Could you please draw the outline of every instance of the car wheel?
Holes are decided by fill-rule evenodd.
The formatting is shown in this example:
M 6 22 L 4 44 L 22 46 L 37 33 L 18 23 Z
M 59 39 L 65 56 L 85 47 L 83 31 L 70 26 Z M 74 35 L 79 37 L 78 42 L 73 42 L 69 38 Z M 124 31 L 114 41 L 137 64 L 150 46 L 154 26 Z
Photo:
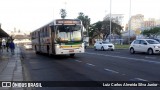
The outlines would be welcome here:
M 94 47 L 95 52 L 97 50 L 95 46 Z
M 153 54 L 153 51 L 150 47 L 147 52 L 150 56 L 151 55 Z
M 104 47 L 102 45 L 101 50 L 105 51 L 104 50 Z
M 130 51 L 131 54 L 134 54 L 135 53 L 134 48 L 131 48 Z

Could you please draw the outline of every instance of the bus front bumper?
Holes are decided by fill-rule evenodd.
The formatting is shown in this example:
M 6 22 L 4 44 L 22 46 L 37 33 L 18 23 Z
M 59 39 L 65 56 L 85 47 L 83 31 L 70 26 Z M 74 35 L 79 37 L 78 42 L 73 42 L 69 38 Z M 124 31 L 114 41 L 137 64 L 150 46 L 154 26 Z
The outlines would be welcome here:
M 80 53 L 84 53 L 84 48 L 82 49 L 83 48 L 80 48 L 76 49 L 62 49 L 56 50 L 56 54 L 58 55 L 67 54 L 71 54 Z

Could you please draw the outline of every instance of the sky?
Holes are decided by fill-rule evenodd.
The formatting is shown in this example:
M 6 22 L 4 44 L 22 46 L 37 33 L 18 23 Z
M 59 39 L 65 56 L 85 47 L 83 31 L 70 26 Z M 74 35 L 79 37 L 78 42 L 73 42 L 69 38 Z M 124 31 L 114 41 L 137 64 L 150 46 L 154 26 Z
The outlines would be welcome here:
M 77 18 L 79 12 L 83 12 L 84 14 L 89 16 L 90 19 L 91 17 L 91 23 L 94 23 L 98 21 L 103 20 L 104 16 L 110 13 L 110 1 L 111 1 L 111 13 L 114 14 L 124 14 L 126 23 L 129 18 L 130 4 L 130 0 L 5 0 L 0 0 L 0 23 L 2 24 L 1 28 L 7 32 L 12 31 L 16 28 L 16 30 L 20 30 L 24 32 L 33 31 L 42 26 L 48 23 L 54 19 L 61 18 L 59 12 L 60 14 L 60 9 L 66 9 L 67 13 L 67 17 L 65 18 Z M 131 15 L 142 14 L 147 18 L 155 18 L 159 19 L 160 17 L 160 4 L 159 6 L 160 0 L 131 0 Z

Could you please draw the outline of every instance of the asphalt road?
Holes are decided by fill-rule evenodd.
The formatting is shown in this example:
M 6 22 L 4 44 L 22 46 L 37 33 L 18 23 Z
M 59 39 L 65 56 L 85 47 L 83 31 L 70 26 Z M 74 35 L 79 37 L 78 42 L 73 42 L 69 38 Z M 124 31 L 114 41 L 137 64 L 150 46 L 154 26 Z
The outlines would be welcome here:
M 26 50 L 22 49 L 22 57 L 26 80 L 33 81 L 145 81 L 147 82 L 160 81 L 160 55 L 148 55 L 144 53 L 142 53 L 130 54 L 128 50 L 124 49 L 125 50 L 105 51 L 94 51 L 94 49 L 87 49 L 85 53 L 83 54 L 77 54 L 72 58 L 67 55 L 63 56 L 53 56 L 49 57 L 45 55 L 38 55 L 32 50 Z M 34 88 L 34 90 L 64 90 L 129 90 L 160 90 L 160 88 L 158 87 L 55 87 L 51 88 Z

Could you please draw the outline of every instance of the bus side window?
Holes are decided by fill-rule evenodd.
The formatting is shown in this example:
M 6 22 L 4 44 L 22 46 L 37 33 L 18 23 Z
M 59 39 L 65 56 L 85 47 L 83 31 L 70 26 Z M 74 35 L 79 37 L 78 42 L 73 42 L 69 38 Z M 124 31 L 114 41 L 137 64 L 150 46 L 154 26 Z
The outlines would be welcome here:
M 52 32 L 54 32 L 54 26 L 50 26 Z
M 47 37 L 47 28 L 45 26 L 44 31 L 44 36 Z
M 49 29 L 47 25 L 46 30 L 46 34 L 48 38 L 49 35 Z
M 45 37 L 45 28 L 43 28 L 42 33 L 43 37 Z

